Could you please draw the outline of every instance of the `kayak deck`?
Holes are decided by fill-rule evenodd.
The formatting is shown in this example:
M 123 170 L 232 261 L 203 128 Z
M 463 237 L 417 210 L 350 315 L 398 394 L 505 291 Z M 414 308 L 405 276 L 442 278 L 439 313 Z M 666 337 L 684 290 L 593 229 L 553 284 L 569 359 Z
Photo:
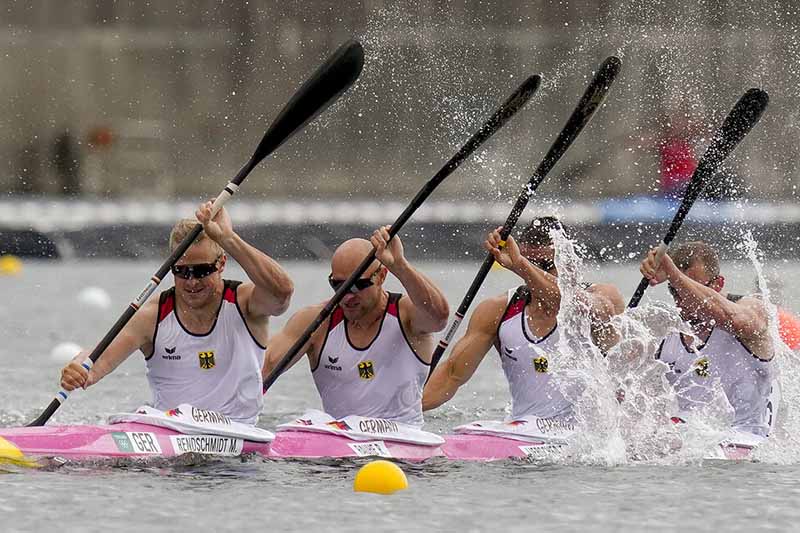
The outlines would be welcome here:
M 196 453 L 228 456 L 255 453 L 269 456 L 269 444 L 216 435 L 187 435 L 165 428 L 136 423 L 121 423 L 112 425 L 89 425 L 0 428 L 0 437 L 17 447 L 26 456 L 56 456 L 74 460 L 100 458 L 131 457 L 173 457 L 192 452 Z
M 485 462 L 512 459 L 539 459 L 557 456 L 563 446 L 542 441 L 526 441 L 489 435 L 453 434 L 444 436 L 444 445 L 428 446 L 392 441 L 378 438 L 370 440 L 354 440 L 343 436 L 301 431 L 279 431 L 272 442 L 255 442 L 237 438 L 215 435 L 188 435 L 167 428 L 138 423 L 120 423 L 111 425 L 88 425 L 0 428 L 0 442 L 14 447 L 27 457 L 58 457 L 74 461 L 110 458 L 135 458 L 176 457 L 188 453 L 221 456 L 239 456 L 245 454 L 256 454 L 265 458 L 284 459 L 304 459 L 382 457 L 411 462 L 420 462 L 434 458 L 444 458 L 449 460 Z M 713 458 L 735 460 L 748 460 L 752 453 L 753 447 L 733 444 L 721 445 Z

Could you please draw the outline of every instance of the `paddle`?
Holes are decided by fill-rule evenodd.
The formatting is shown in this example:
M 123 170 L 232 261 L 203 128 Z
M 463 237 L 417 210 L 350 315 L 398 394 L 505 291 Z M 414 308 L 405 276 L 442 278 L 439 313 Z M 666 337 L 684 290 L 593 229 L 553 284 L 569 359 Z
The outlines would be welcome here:
M 332 56 L 315 71 L 312 75 L 295 93 L 270 126 L 250 159 L 227 185 L 214 201 L 213 210 L 214 215 L 238 189 L 240 185 L 258 164 L 335 101 L 354 83 L 361 73 L 364 58 L 363 49 L 359 42 L 350 40 L 338 48 Z M 202 231 L 202 226 L 199 222 L 176 248 L 152 277 L 150 282 L 125 311 L 92 352 L 83 365 L 88 371 L 141 306 L 155 290 L 172 266 L 176 263 Z M 69 392 L 62 389 L 41 415 L 28 426 L 43 426 L 69 396 Z
M 528 182 L 523 188 L 502 228 L 500 233 L 503 240 L 507 239 L 528 203 L 529 199 L 544 179 L 588 123 L 605 98 L 621 67 L 621 61 L 612 55 L 603 62 L 565 125 Z M 430 377 L 453 338 L 483 282 L 494 264 L 494 257 L 490 252 L 480 268 L 457 310 L 453 321 L 440 341 L 432 357 L 429 373 Z
M 659 261 L 667 251 L 689 211 L 705 185 L 707 180 L 716 174 L 720 165 L 732 152 L 740 142 L 759 121 L 768 104 L 769 98 L 766 92 L 757 88 L 751 88 L 740 98 L 715 134 L 700 161 L 690 180 L 681 203 L 664 238 L 658 247 L 657 260 Z M 649 285 L 649 280 L 644 276 L 628 304 L 628 308 L 636 307 L 640 301 Z
M 480 128 L 436 174 L 426 183 L 392 225 L 389 230 L 390 239 L 394 237 L 406 222 L 442 181 L 458 168 L 471 154 L 495 133 L 528 102 L 540 85 L 541 79 L 537 74 L 526 79 L 519 87 L 494 113 Z M 374 260 L 376 251 L 374 247 L 371 252 L 343 283 L 311 323 L 265 379 L 263 385 L 264 394 L 285 370 L 318 328 L 327 318 L 346 294 L 354 283 L 369 267 Z

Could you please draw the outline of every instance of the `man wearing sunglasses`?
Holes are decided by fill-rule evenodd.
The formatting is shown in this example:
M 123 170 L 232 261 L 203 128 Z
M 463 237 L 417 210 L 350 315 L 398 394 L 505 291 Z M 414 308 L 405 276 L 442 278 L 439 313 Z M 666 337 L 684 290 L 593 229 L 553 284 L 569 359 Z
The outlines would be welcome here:
M 446 326 L 449 310 L 445 296 L 430 279 L 411 266 L 404 256 L 402 243 L 397 235 L 389 241 L 388 225 L 375 231 L 370 240 L 352 239 L 340 244 L 332 257 L 329 283 L 335 291 L 375 247 L 377 258 L 345 296 L 331 315 L 317 330 L 292 363 L 306 354 L 325 412 L 338 419 L 351 415 L 386 419 L 421 426 L 423 422 L 421 405 L 422 389 L 428 373 L 434 344 L 433 334 Z M 267 351 L 263 376 L 267 376 L 323 308 L 324 302 L 300 310 L 291 317 L 283 330 L 271 338 Z M 402 285 L 407 295 L 387 292 L 383 286 L 388 273 L 392 273 Z
M 62 370 L 61 384 L 67 391 L 92 385 L 112 371 L 138 348 L 145 356 L 147 375 L 153 395 L 153 407 L 164 410 L 186 403 L 198 408 L 218 411 L 239 422 L 255 424 L 262 407 L 261 380 L 260 374 L 268 333 L 268 317 L 282 314 L 287 309 L 293 290 L 293 284 L 287 273 L 274 260 L 247 243 L 234 231 L 228 213 L 222 208 L 212 220 L 211 201 L 199 206 L 195 219 L 180 220 L 171 231 L 169 246 L 173 251 L 199 221 L 205 229 L 172 268 L 175 285 L 144 304 L 88 372 L 79 364 L 89 355 L 84 351 Z M 246 283 L 222 279 L 228 254 L 237 261 L 251 281 Z
M 565 389 L 578 394 L 583 390 L 582 382 L 569 376 L 570 369 L 559 366 L 557 317 L 561 302 L 561 294 L 557 284 L 558 273 L 554 261 L 555 252 L 550 231 L 563 231 L 563 225 L 555 217 L 541 217 L 533 220 L 522 233 L 518 244 L 511 235 L 502 246 L 499 228 L 489 234 L 483 246 L 493 254 L 498 263 L 521 277 L 525 284 L 483 301 L 475 308 L 465 334 L 455 345 L 449 358 L 436 369 L 425 388 L 423 402 L 424 410 L 436 408 L 453 397 L 460 386 L 469 380 L 491 347 L 496 347 L 509 386 L 512 402 L 511 420 L 531 416 L 556 419 L 568 423 L 573 421 L 572 402 L 564 396 Z M 579 296 L 584 301 L 591 323 L 591 341 L 604 352 L 616 342 L 617 336 L 610 324 L 611 316 L 623 312 L 624 304 L 619 290 L 612 285 L 594 284 L 580 289 Z M 560 378 L 557 383 L 552 378 L 554 371 Z
M 657 249 L 651 250 L 641 264 L 641 273 L 654 285 L 666 282 L 682 319 L 691 327 L 694 337 L 674 332 L 664 339 L 655 356 L 668 366 L 666 376 L 676 393 L 679 411 L 673 420 L 680 422 L 690 417 L 692 412 L 709 405 L 714 400 L 716 387 L 720 387 L 733 411 L 733 429 L 764 437 L 768 436 L 774 426 L 780 395 L 774 361 L 775 347 L 769 331 L 768 312 L 763 301 L 755 297 L 726 296 L 722 294 L 725 281 L 720 272 L 718 254 L 707 242 L 695 241 L 672 247 L 658 260 Z

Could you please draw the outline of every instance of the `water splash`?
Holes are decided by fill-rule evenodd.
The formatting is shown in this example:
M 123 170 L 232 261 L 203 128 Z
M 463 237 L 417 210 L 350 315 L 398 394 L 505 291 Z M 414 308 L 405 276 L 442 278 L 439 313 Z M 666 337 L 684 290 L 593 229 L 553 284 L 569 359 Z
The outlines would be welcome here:
M 558 284 L 561 295 L 561 303 L 557 318 L 559 333 L 558 346 L 560 367 L 570 370 L 554 373 L 554 380 L 564 396 L 573 403 L 576 420 L 581 430 L 571 446 L 571 455 L 581 462 L 608 464 L 622 464 L 626 462 L 625 446 L 619 426 L 619 408 L 613 393 L 612 380 L 607 363 L 601 352 L 591 341 L 591 325 L 589 317 L 589 305 L 584 293 L 582 274 L 584 270 L 583 262 L 576 248 L 576 243 L 565 236 L 563 231 L 555 230 L 550 232 L 555 248 L 555 262 L 559 273 Z
M 757 290 L 767 309 L 769 322 L 769 334 L 775 346 L 774 364 L 778 367 L 778 378 L 781 388 L 781 404 L 777 411 L 777 419 L 776 430 L 769 440 L 756 449 L 754 456 L 758 461 L 782 464 L 796 463 L 800 458 L 800 413 L 796 407 L 800 404 L 800 357 L 783 342 L 779 329 L 778 308 L 772 301 L 772 294 L 769 281 L 764 271 L 763 260 L 751 231 L 745 231 L 742 236 L 741 248 L 755 269 Z
M 693 334 L 672 305 L 646 301 L 638 307 L 615 317 L 612 322 L 621 340 L 605 357 L 591 341 L 591 326 L 582 275 L 586 270 L 576 245 L 560 232 L 553 232 L 561 302 L 558 317 L 560 332 L 558 346 L 561 367 L 571 369 L 553 375 L 563 395 L 574 403 L 576 419 L 582 430 L 572 445 L 568 460 L 606 464 L 619 464 L 631 461 L 644 461 L 662 464 L 688 464 L 720 455 L 719 443 L 732 437 L 733 410 L 718 382 L 709 387 L 706 403 L 693 409 L 691 417 L 683 424 L 672 424 L 671 417 L 679 412 L 676 394 L 665 378 L 668 367 L 654 357 L 663 339 L 670 334 L 683 334 L 691 338 Z M 783 463 L 796 462 L 797 441 L 790 435 L 796 435 L 800 417 L 792 411 L 784 408 L 778 413 L 782 421 L 780 433 L 756 450 L 757 460 Z M 778 361 L 783 379 L 784 405 L 797 405 L 800 401 L 799 358 L 778 341 L 781 357 Z M 770 337 L 779 339 L 776 307 L 769 302 L 770 293 L 764 278 L 755 241 L 749 233 L 743 237 L 742 247 L 756 270 L 760 291 L 770 312 Z

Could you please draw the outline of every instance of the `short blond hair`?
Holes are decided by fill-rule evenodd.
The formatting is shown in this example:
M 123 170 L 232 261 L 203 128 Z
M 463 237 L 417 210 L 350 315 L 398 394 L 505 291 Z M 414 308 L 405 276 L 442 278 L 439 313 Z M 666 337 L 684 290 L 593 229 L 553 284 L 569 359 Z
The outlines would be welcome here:
M 170 252 L 174 251 L 183 240 L 194 228 L 199 222 L 195 219 L 188 219 L 182 219 L 176 222 L 171 231 L 169 239 L 169 250 Z M 220 245 L 214 241 L 211 241 L 213 250 L 219 255 L 223 255 L 224 251 Z M 210 240 L 208 236 L 202 231 L 193 243 L 194 244 L 200 243 L 204 240 Z

